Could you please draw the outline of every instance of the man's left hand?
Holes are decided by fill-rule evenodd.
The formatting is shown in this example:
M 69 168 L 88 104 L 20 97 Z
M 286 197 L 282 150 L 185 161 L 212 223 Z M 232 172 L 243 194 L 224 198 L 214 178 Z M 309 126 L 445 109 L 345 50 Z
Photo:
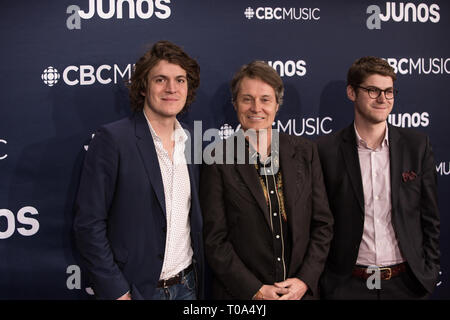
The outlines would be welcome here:
M 289 290 L 289 292 L 280 297 L 279 300 L 300 300 L 304 295 L 308 289 L 308 287 L 304 282 L 297 278 L 289 278 L 282 282 L 274 283 L 275 286 L 281 288 L 285 288 Z

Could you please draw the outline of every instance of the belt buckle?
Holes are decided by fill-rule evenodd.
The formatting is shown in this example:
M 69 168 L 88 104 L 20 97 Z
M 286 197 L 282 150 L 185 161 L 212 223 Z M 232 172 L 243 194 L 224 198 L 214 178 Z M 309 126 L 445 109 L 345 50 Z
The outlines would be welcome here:
M 389 275 L 384 279 L 382 277 L 382 280 L 390 280 L 392 276 L 392 269 L 389 267 L 383 267 L 379 268 L 380 272 L 384 271 L 385 270 L 389 271 Z
M 166 279 L 164 279 L 163 282 L 163 288 L 166 289 L 168 288 L 166 281 Z

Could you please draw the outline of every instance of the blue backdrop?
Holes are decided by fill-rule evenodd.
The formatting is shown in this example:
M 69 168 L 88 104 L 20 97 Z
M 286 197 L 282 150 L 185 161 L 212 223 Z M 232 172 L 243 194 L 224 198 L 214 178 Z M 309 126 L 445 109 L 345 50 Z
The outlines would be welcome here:
M 238 123 L 230 101 L 229 83 L 235 71 L 243 64 L 256 59 L 267 61 L 280 73 L 285 84 L 285 101 L 273 125 L 280 130 L 313 139 L 344 127 L 353 120 L 353 107 L 345 94 L 346 71 L 355 59 L 367 55 L 383 56 L 397 70 L 399 94 L 389 121 L 395 125 L 414 128 L 429 134 L 434 148 L 438 178 L 441 221 L 442 274 L 433 298 L 450 299 L 450 246 L 450 222 L 447 214 L 450 210 L 449 89 L 450 62 L 448 38 L 450 7 L 449 1 L 413 1 L 409 2 L 305 0 L 256 1 L 106 0 L 23 1 L 3 1 L 0 7 L 0 31 L 2 46 L 0 53 L 0 86 L 2 95 L 0 119 L 0 299 L 90 299 L 86 276 L 80 268 L 71 233 L 74 200 L 83 157 L 92 134 L 99 126 L 130 114 L 128 95 L 124 82 L 129 79 L 132 65 L 157 40 L 170 40 L 183 47 L 201 65 L 201 83 L 196 100 L 182 120 L 189 123 L 201 119 L 203 128 L 235 129 Z

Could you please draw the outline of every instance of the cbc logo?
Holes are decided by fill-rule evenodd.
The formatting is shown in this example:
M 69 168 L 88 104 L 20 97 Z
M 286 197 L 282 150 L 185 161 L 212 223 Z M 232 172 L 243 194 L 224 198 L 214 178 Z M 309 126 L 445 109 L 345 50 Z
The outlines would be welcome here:
M 4 154 L 0 153 L 0 160 L 2 160 L 6 159 L 8 155 L 6 153 Z M 7 142 L 8 141 L 1 139 L 0 139 L 0 143 L 3 144 L 5 144 L 6 146 Z
M 41 75 L 41 79 L 42 79 L 44 83 L 51 87 L 57 83 L 60 78 L 60 75 L 57 69 L 51 66 L 50 66 L 46 68 Z
M 76 66 L 72 65 L 65 68 L 62 74 L 62 79 L 64 83 L 70 86 L 81 85 L 92 85 L 96 83 L 99 83 L 104 85 L 112 82 L 115 84 L 126 77 L 128 81 L 131 78 L 132 64 L 128 64 L 123 68 L 116 64 L 112 65 L 108 65 L 104 64 L 97 67 L 90 65 L 84 65 Z M 60 76 L 56 68 L 50 66 L 46 68 L 41 76 L 42 81 L 49 86 L 56 84 Z
M 233 135 L 235 131 L 232 127 L 232 126 L 226 123 L 220 127 L 219 132 L 219 136 L 222 140 L 226 139 L 232 135 Z
M 39 214 L 37 209 L 31 206 L 27 206 L 20 209 L 17 213 L 17 222 L 25 226 L 27 226 L 30 228 L 20 227 L 17 228 L 18 233 L 24 236 L 31 236 L 37 233 L 39 229 L 39 223 L 37 219 L 27 216 L 28 214 L 35 215 Z M 3 227 L 3 223 L 0 223 L 0 239 L 6 239 L 12 236 L 16 229 L 16 217 L 13 212 L 7 209 L 0 209 L 0 218 L 6 218 L 6 228 Z M 4 221 L 4 219 L 0 219 L 0 222 Z

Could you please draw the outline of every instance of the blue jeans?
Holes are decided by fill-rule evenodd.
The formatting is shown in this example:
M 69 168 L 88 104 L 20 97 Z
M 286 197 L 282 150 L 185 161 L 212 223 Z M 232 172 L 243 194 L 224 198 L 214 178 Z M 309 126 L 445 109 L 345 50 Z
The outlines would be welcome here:
M 190 272 L 183 276 L 181 283 L 170 286 L 166 288 L 156 288 L 152 299 L 155 300 L 196 300 L 196 293 L 195 278 L 194 271 L 190 271 Z

